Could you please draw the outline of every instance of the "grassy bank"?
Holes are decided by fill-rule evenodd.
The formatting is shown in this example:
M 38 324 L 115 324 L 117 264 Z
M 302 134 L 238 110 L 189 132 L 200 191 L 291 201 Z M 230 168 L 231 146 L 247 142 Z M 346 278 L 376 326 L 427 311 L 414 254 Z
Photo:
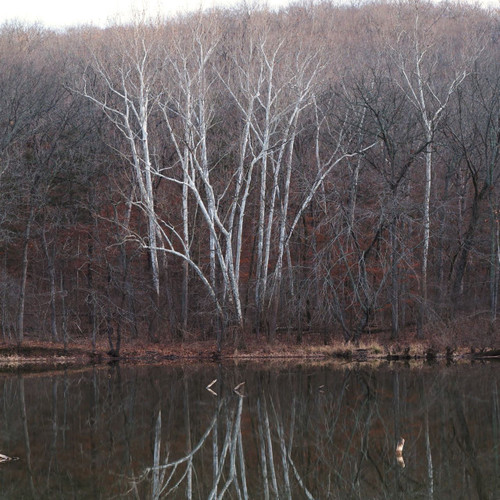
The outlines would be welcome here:
M 487 332 L 482 335 L 467 335 L 467 329 L 460 331 L 455 328 L 447 333 L 442 331 L 437 335 L 428 334 L 425 340 L 418 339 L 412 331 L 393 341 L 388 333 L 366 334 L 358 344 L 345 343 L 339 340 L 332 340 L 325 345 L 323 335 L 309 334 L 303 342 L 297 343 L 295 337 L 289 334 L 282 334 L 272 343 L 268 343 L 263 337 L 247 336 L 237 349 L 229 339 L 221 352 L 217 352 L 214 340 L 178 342 L 166 339 L 157 343 L 129 340 L 124 342 L 118 357 L 109 351 L 108 343 L 101 338 L 93 351 L 88 340 L 73 341 L 67 345 L 31 340 L 27 340 L 20 346 L 11 342 L 0 343 L 0 371 L 10 371 L 22 367 L 29 369 L 64 368 L 116 361 L 150 363 L 167 363 L 172 362 L 189 363 L 205 361 L 225 361 L 252 360 L 256 361 L 285 360 L 339 360 L 343 362 L 398 361 L 422 360 L 427 361 L 443 360 L 448 361 L 484 359 L 500 359 L 500 346 L 495 333 Z

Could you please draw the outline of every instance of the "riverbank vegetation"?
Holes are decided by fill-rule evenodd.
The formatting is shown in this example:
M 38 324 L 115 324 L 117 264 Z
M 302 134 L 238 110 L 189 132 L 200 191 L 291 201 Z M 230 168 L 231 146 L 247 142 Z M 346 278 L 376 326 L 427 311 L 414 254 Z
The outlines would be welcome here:
M 134 23 L 112 25 L 106 28 L 78 27 L 61 32 L 10 23 L 0 27 L 0 320 L 3 342 L 24 345 L 29 341 L 60 343 L 63 347 L 82 342 L 95 353 L 104 342 L 114 357 L 128 345 L 210 345 L 215 352 L 274 344 L 284 337 L 289 344 L 370 343 L 373 335 L 382 334 L 382 346 L 437 345 L 441 348 L 493 349 L 498 342 L 498 294 L 500 254 L 500 12 L 465 4 L 375 1 L 345 7 L 324 2 L 275 10 L 243 7 L 203 12 L 165 20 L 138 16 Z

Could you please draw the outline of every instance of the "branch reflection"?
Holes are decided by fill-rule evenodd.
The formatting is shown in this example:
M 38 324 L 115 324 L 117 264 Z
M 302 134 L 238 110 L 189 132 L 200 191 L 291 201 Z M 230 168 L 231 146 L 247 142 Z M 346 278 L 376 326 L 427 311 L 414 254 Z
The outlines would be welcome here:
M 500 427 L 498 387 L 499 372 L 481 367 L 434 369 L 332 369 L 328 367 L 295 366 L 272 369 L 215 366 L 203 367 L 125 367 L 115 366 L 76 373 L 5 377 L 1 387 L 0 453 L 20 460 L 1 463 L 2 498 L 88 498 L 161 499 L 165 498 L 210 499 L 309 499 L 364 498 L 384 499 L 449 498 L 458 490 L 464 498 L 500 498 L 498 435 Z

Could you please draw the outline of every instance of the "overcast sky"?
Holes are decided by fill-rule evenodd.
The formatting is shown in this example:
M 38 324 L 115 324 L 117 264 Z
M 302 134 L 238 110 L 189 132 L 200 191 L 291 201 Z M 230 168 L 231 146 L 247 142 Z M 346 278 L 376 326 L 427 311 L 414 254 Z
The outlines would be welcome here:
M 103 26 L 118 15 L 121 19 L 126 19 L 134 9 L 145 9 L 151 13 L 161 12 L 163 14 L 170 15 L 180 12 L 185 12 L 198 9 L 199 7 L 206 8 L 217 6 L 228 6 L 240 4 L 240 0 L 89 0 L 3 0 L 0 10 L 0 24 L 6 21 L 17 20 L 28 23 L 40 23 L 48 27 L 58 28 L 92 23 L 91 24 Z M 271 7 L 278 7 L 288 4 L 291 0 L 268 0 L 264 2 L 257 0 L 248 0 L 247 3 L 251 5 L 264 3 Z M 500 0 L 480 0 L 480 3 L 486 6 L 500 6 Z
M 104 26 L 112 19 L 117 17 L 126 19 L 135 10 L 144 10 L 152 14 L 161 13 L 167 15 L 192 11 L 201 8 L 208 8 L 216 6 L 228 6 L 241 4 L 240 0 L 75 0 L 3 0 L 0 10 L 0 23 L 15 19 L 29 23 L 38 22 L 49 27 L 64 27 L 91 23 L 95 25 Z M 265 3 L 270 6 L 278 6 L 286 5 L 291 0 L 269 0 Z M 250 0 L 249 5 L 264 3 Z

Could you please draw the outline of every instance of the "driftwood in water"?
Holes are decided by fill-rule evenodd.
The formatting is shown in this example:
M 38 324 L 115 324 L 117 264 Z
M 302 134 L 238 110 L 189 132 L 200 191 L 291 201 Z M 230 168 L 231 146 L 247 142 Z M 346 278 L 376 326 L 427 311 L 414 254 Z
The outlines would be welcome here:
M 500 349 L 491 349 L 489 350 L 480 350 L 479 352 L 475 352 L 471 350 L 472 354 L 472 355 L 475 359 L 488 358 L 500 358 Z
M 405 464 L 402 453 L 405 441 L 404 437 L 400 437 L 397 444 L 395 452 L 396 460 L 396 461 L 401 468 L 405 468 Z
M 16 457 L 10 457 L 3 454 L 0 454 L 0 463 L 8 462 L 17 460 L 20 458 Z

